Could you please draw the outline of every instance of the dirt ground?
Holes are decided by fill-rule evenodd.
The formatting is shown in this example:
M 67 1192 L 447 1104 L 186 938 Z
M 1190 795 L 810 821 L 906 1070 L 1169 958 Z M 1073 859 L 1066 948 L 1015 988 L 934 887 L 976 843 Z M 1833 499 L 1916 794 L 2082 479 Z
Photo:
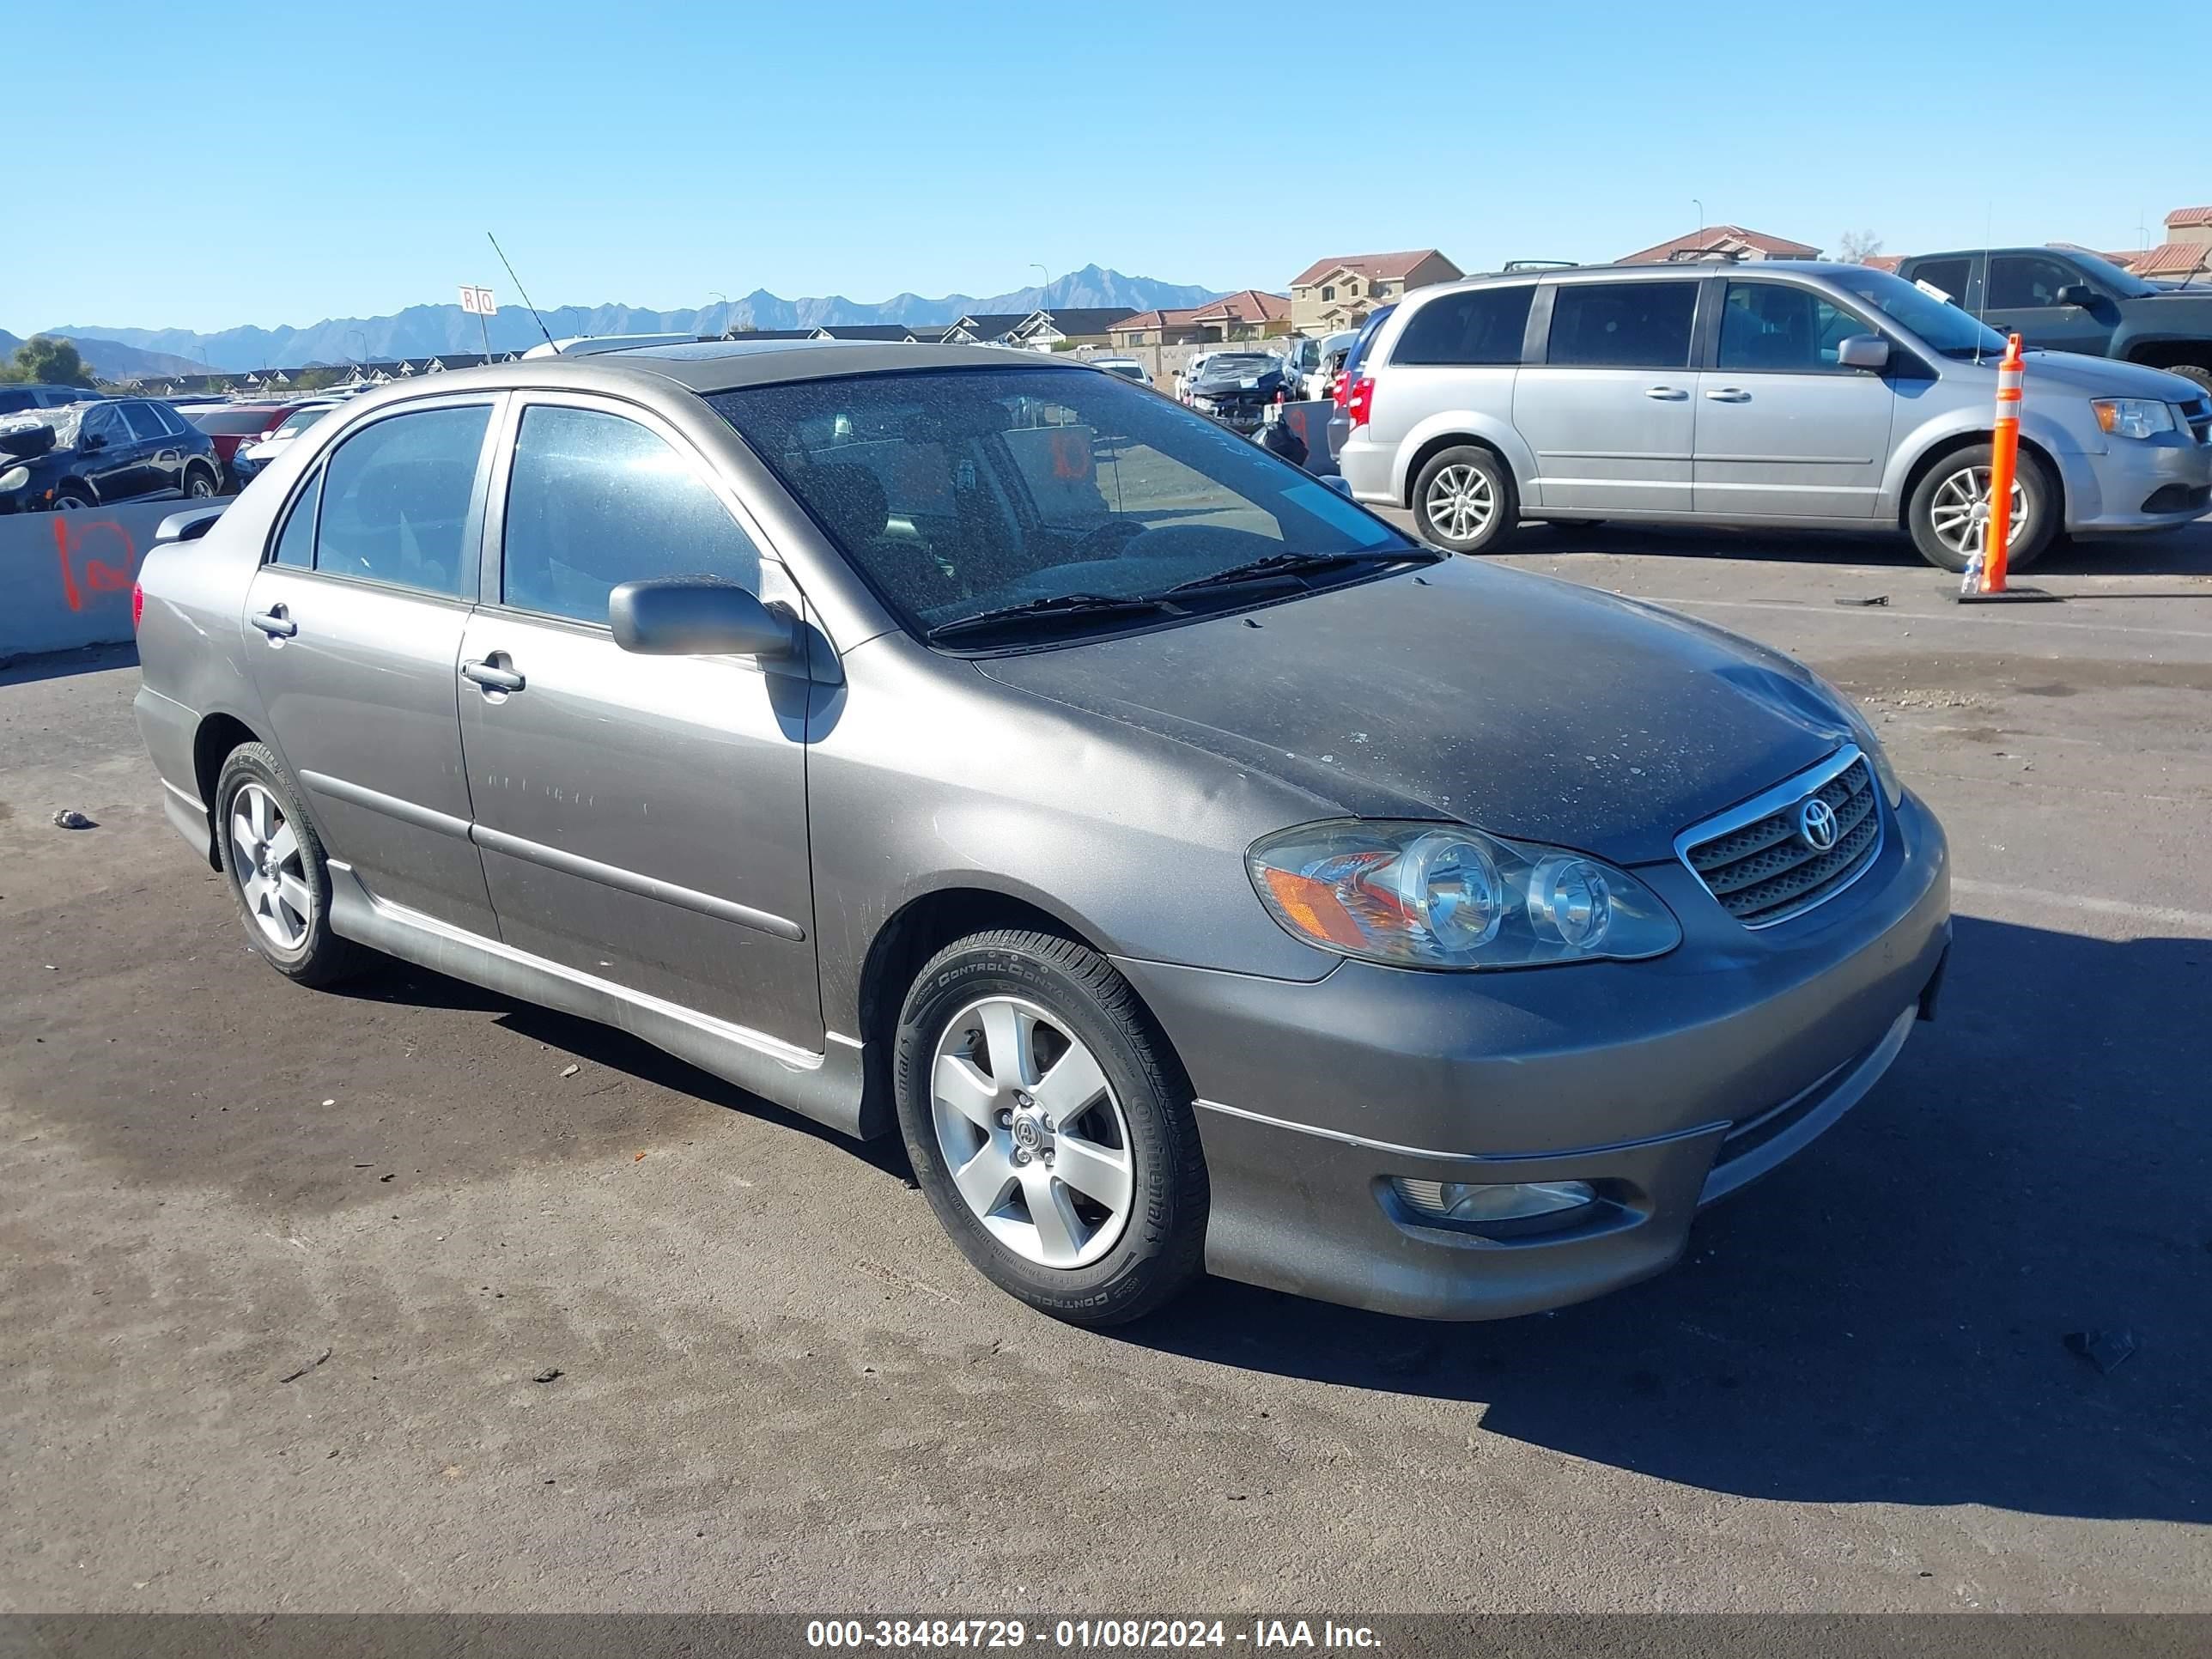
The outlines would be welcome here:
M 2151 543 L 2078 549 L 2041 580 L 2069 604 L 1999 612 L 1950 607 L 1944 579 L 1892 543 L 1528 530 L 1511 562 L 1665 602 L 1795 651 L 1857 696 L 1954 837 L 1959 925 L 1945 1005 L 1879 1088 L 1817 1146 L 1700 1222 L 1691 1260 L 1658 1280 L 1556 1315 L 1477 1327 L 1427 1328 L 1215 1282 L 1134 1330 L 1088 1335 L 1032 1316 L 968 1271 L 888 1150 L 846 1145 L 612 1032 L 397 966 L 332 994 L 295 989 L 251 958 L 223 890 L 167 827 L 128 713 L 137 676 L 127 651 L 25 664 L 0 681 L 0 1610 L 751 1609 L 795 1612 L 1572 1609 L 2212 1609 L 2212 522 Z M 2107 1374 L 2067 1348 L 2068 1333 L 2126 1329 L 2138 1351 Z M 56 808 L 86 811 L 96 830 L 56 829 Z

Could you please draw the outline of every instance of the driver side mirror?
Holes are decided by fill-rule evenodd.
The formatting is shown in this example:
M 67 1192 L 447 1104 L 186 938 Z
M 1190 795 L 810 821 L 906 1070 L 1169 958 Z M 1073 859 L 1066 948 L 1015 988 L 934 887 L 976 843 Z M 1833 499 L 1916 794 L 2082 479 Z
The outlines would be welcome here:
M 2095 306 L 2098 297 L 2096 291 L 2087 284 L 2080 283 L 2069 283 L 2060 287 L 2055 297 L 2056 303 L 2060 306 L 2088 308 Z
M 107 445 L 108 440 L 103 433 L 82 434 L 78 447 L 86 452 L 92 452 L 105 448 Z
M 1840 368 L 1878 372 L 1886 368 L 1889 362 L 1890 348 L 1887 342 L 1875 336 L 1861 334 L 1846 337 L 1838 344 L 1838 362 Z
M 703 576 L 679 576 L 635 580 L 617 585 L 609 595 L 609 622 L 616 643 L 623 650 L 641 654 L 665 655 L 735 654 L 775 660 L 799 654 L 801 632 L 795 615 L 783 605 L 766 605 L 755 593 L 736 584 Z

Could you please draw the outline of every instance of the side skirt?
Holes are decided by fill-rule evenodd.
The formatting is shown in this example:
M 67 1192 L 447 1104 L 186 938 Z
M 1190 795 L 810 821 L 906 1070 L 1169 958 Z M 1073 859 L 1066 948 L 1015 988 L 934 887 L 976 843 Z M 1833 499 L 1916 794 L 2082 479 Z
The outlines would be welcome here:
M 711 1074 L 848 1135 L 872 1139 L 893 1127 L 889 1110 L 864 1111 L 865 1050 L 859 1041 L 830 1032 L 824 1054 L 815 1054 L 769 1036 L 542 958 L 371 895 L 349 864 L 328 861 L 332 889 L 331 926 L 335 932 L 382 952 L 523 1000 L 592 1020 L 629 1033 Z

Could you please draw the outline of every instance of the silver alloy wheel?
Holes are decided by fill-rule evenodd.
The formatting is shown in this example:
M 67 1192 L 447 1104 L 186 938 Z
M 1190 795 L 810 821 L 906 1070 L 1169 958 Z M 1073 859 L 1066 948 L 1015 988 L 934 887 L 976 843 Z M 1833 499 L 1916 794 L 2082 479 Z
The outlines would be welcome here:
M 72 494 L 65 492 L 56 498 L 54 507 L 55 511 L 88 510 L 91 504 L 88 501 Z
M 1930 498 L 1929 514 L 1931 527 L 1937 539 L 1950 551 L 1966 557 L 1984 550 L 1990 507 L 1990 488 L 1992 470 L 1985 466 L 1961 468 L 1943 479 Z M 2026 492 L 2015 477 L 2012 493 L 2012 515 L 2007 541 L 2008 550 L 2020 540 L 2029 515 Z
M 939 1149 L 955 1188 L 992 1236 L 1028 1261 L 1060 1270 L 1088 1266 L 1109 1253 L 1125 1231 L 1134 1196 L 1131 1137 L 1124 1112 L 1097 1060 L 1081 1041 L 1046 1010 L 1023 999 L 994 994 L 966 1006 L 949 1021 L 934 1050 L 931 1083 L 932 1116 Z
M 1452 540 L 1472 540 L 1486 529 L 1496 512 L 1496 501 L 1490 478 L 1477 467 L 1456 464 L 1443 469 L 1431 480 L 1425 499 L 1425 511 L 1431 526 Z
M 299 839 L 274 797 L 258 783 L 247 782 L 233 797 L 229 825 L 229 845 L 232 868 L 248 912 L 259 929 L 271 942 L 288 951 L 297 950 L 307 937 L 311 902 Z
M 195 472 L 187 487 L 187 496 L 191 499 L 204 500 L 212 498 L 216 493 L 215 488 L 204 473 Z

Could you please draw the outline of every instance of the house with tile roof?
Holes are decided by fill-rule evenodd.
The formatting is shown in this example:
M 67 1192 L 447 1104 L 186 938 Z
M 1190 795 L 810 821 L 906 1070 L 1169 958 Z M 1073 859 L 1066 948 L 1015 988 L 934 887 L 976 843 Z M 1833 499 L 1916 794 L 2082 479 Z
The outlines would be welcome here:
M 1705 227 L 1656 245 L 1620 257 L 1616 264 L 1632 264 L 1720 261 L 1753 261 L 1779 259 L 1818 259 L 1821 249 L 1733 224 Z
M 1291 301 L 1285 297 L 1249 289 L 1195 307 L 1135 313 L 1108 328 L 1109 343 L 1116 347 L 1254 341 L 1291 332 Z
M 1465 273 L 1436 248 L 1334 257 L 1316 261 L 1292 279 L 1291 285 L 1291 316 L 1294 332 L 1316 337 L 1357 327 L 1376 306 L 1393 302 L 1412 289 L 1455 280 Z

